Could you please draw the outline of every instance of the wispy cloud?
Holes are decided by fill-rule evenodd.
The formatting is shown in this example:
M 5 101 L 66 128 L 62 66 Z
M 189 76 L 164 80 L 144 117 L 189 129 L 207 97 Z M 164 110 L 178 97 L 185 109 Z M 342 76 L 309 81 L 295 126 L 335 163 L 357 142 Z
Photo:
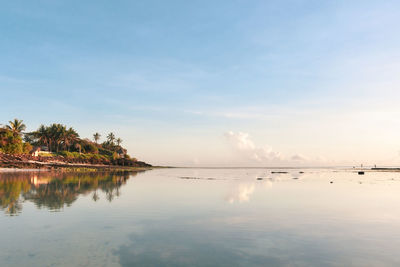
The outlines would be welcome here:
M 290 158 L 292 161 L 305 162 L 303 161 L 308 161 L 309 159 L 305 156 L 301 154 L 295 154 Z

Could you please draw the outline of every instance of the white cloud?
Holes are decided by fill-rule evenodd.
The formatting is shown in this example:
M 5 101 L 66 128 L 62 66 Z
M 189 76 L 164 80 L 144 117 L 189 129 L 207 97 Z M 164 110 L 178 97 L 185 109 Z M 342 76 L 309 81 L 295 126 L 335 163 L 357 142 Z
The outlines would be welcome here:
M 295 153 L 291 156 L 287 156 L 282 153 L 278 151 L 275 151 L 271 148 L 267 146 L 260 147 L 255 144 L 250 137 L 249 133 L 240 132 L 236 132 L 230 131 L 223 134 L 229 143 L 236 153 L 248 161 L 261 164 L 274 164 L 282 166 L 305 165 L 309 166 L 314 165 L 324 165 L 328 163 L 326 159 L 319 157 L 311 158 L 299 153 Z
M 240 132 L 236 133 L 230 131 L 226 133 L 225 132 L 225 136 L 233 147 L 244 156 L 252 160 L 260 162 L 282 160 L 284 159 L 281 153 L 273 151 L 270 147 L 257 147 L 250 138 L 248 133 L 244 133 Z

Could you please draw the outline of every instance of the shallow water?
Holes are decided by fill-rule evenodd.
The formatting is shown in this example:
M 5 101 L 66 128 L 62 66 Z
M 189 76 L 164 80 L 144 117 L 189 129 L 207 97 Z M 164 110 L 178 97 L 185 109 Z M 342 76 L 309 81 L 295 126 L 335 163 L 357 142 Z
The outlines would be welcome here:
M 0 266 L 400 266 L 400 173 L 367 172 L 363 177 L 352 171 L 327 169 L 297 169 L 279 170 L 289 173 L 271 173 L 272 169 L 158 169 L 144 172 L 127 174 L 27 173 L 0 174 L 0 225 L 1 229 L 0 250 Z

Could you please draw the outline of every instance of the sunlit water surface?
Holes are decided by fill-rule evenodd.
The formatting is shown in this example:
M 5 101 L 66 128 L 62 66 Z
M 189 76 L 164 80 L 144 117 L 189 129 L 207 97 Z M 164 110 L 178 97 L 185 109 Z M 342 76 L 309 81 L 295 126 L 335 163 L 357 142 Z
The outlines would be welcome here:
M 22 173 L 0 174 L 0 227 L 1 231 L 0 248 L 0 266 L 400 266 L 400 173 L 367 172 L 362 176 L 350 170 L 314 169 L 293 169 L 283 170 L 261 169 L 158 169 L 139 173 L 97 174 Z M 289 173 L 270 173 L 282 170 Z

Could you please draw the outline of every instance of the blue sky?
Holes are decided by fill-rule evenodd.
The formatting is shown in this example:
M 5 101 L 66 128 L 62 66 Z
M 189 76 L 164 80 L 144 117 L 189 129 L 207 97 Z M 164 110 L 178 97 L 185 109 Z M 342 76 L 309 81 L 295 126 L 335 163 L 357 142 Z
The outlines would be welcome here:
M 96 131 L 105 134 L 111 130 L 122 138 L 131 154 L 155 164 L 186 165 L 308 165 L 376 163 L 381 164 L 399 164 L 400 111 L 397 102 L 399 97 L 400 45 L 400 4 L 396 1 L 33 1 L 6 1 L 0 9 L 0 90 L 2 98 L 0 109 L 0 122 L 4 123 L 15 117 L 25 120 L 29 130 L 35 130 L 42 123 L 58 122 L 73 126 L 86 138 Z

